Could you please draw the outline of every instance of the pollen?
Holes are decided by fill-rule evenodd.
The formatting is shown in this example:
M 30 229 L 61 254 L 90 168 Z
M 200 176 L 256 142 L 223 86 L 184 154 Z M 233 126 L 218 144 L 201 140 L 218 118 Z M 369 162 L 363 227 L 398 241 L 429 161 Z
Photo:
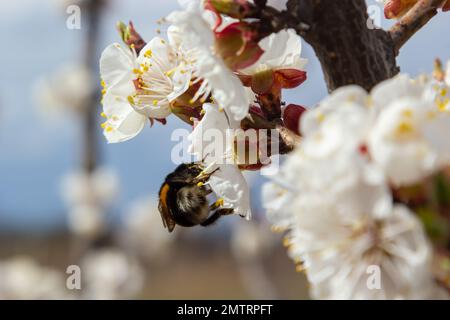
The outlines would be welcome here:
M 148 49 L 150 50 L 148 50 L 144 53 L 144 57 L 149 58 L 151 58 L 153 54 L 152 51 L 153 50 Z
M 202 182 L 198 182 L 197 185 L 199 187 L 201 187 L 205 184 Z
M 109 132 L 113 131 L 113 127 L 109 126 L 106 126 L 105 130 L 107 131 L 105 132 Z
M 447 98 L 443 99 L 436 99 L 436 105 L 440 111 L 444 111 L 448 109 L 447 108 L 449 104 L 449 99 Z
M 105 129 L 107 125 L 107 122 L 103 122 L 105 123 L 101 123 L 100 127 L 101 125 L 101 128 Z
M 405 134 L 410 133 L 414 131 L 414 129 L 411 123 L 409 122 L 403 121 L 401 122 L 400 122 L 397 128 L 397 133 L 400 134 Z
M 323 113 L 319 112 L 316 114 L 316 118 L 318 122 L 323 122 L 325 119 L 325 115 Z
M 170 70 L 166 72 L 165 71 L 165 75 L 169 77 L 173 75 L 175 71 L 175 68 Z
M 106 87 L 106 84 L 104 80 L 102 78 L 100 85 L 101 83 L 101 85 L 103 88 Z
M 129 103 L 133 105 L 134 103 L 134 98 L 132 96 L 128 96 L 127 99 Z
M 100 115 L 101 117 L 106 118 L 108 117 L 106 115 L 103 111 Z
M 224 204 L 224 200 L 223 198 L 219 198 L 215 203 L 215 204 L 217 207 L 225 205 Z
M 274 226 L 272 226 L 271 229 L 272 232 L 276 233 L 280 233 L 284 231 L 284 229 L 280 227 Z
M 296 272 L 304 272 L 305 270 L 305 266 L 304 268 L 303 264 L 297 264 L 296 267 Z
M 402 115 L 407 118 L 411 118 L 413 115 L 413 111 L 409 109 L 405 109 L 404 111 L 403 109 Z
M 154 105 L 152 106 L 157 106 L 158 104 L 158 100 L 153 100 L 152 104 Z

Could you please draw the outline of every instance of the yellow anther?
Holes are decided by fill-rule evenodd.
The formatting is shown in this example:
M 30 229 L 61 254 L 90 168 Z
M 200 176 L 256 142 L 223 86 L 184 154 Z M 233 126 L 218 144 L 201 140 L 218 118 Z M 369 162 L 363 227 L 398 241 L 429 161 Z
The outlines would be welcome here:
M 107 118 L 106 114 L 104 112 L 103 111 L 100 115 L 102 116 L 100 117 Z
M 297 264 L 299 265 L 296 265 L 296 272 L 301 272 L 305 271 L 305 267 L 301 264 Z
M 101 91 L 102 95 L 105 95 L 107 91 L 108 90 L 104 89 Z
M 215 202 L 215 206 L 219 207 L 224 205 L 224 200 L 223 198 L 220 198 Z
M 170 70 L 166 72 L 165 71 L 165 75 L 170 77 L 171 76 L 174 74 L 175 70 L 175 68 Z
M 103 87 L 106 87 L 106 84 L 104 80 L 102 78 L 101 83 L 102 88 Z
M 317 111 L 316 116 L 318 122 L 323 122 L 325 119 L 325 115 L 323 114 L 324 113 L 318 112 Z
M 204 115 L 206 112 L 203 108 L 200 112 L 200 115 Z
M 402 114 L 404 117 L 411 118 L 413 115 L 413 111 L 409 109 L 404 109 L 406 110 L 403 110 Z
M 368 107 L 372 107 L 374 103 L 372 96 L 368 96 L 366 100 L 366 102 Z
M 271 227 L 270 228 L 271 231 L 276 233 L 280 233 L 285 231 L 285 229 L 280 227 L 273 226 Z
M 165 40 L 161 39 L 161 44 L 165 44 L 166 43 Z
M 397 128 L 397 132 L 400 134 L 410 133 L 411 132 L 415 130 L 410 122 L 403 121 L 401 122 L 400 122 Z
M 134 98 L 132 96 L 128 96 L 127 99 L 130 104 L 134 104 Z
M 445 99 L 436 99 L 436 105 L 440 111 L 444 111 L 448 109 L 447 108 L 449 104 L 449 99 L 447 98 Z
M 105 122 L 101 124 L 101 128 L 105 129 L 107 125 L 107 122 Z
M 157 106 L 158 104 L 158 100 L 153 100 L 152 104 L 154 105 L 152 106 Z
M 223 112 L 224 111 L 223 107 L 219 107 L 218 111 L 219 109 L 219 112 Z
M 205 184 L 202 182 L 198 182 L 197 185 L 199 187 L 201 187 Z
M 144 57 L 148 58 L 152 57 L 153 54 L 151 49 L 147 50 L 144 54 Z
M 283 246 L 288 247 L 289 247 L 291 243 L 290 242 L 289 238 L 285 237 L 284 239 L 283 237 Z

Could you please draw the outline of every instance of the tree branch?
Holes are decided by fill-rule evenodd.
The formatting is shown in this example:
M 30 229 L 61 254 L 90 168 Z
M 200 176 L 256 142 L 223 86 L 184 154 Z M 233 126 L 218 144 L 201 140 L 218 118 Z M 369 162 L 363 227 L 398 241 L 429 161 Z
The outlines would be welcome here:
M 420 0 L 391 28 L 389 31 L 394 43 L 394 48 L 397 55 L 403 45 L 418 31 L 426 24 L 437 14 L 437 10 L 443 5 L 446 0 Z

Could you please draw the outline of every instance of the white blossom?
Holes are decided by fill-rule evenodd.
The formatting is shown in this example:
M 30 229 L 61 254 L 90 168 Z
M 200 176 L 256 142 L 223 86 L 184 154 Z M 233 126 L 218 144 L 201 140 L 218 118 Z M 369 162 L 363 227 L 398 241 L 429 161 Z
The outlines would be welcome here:
M 52 268 L 41 265 L 29 257 L 23 256 L 17 256 L 0 262 L 0 299 L 16 300 L 17 299 L 67 299 L 72 298 L 66 287 L 66 280 L 64 274 Z
M 313 297 L 324 299 L 419 299 L 442 297 L 434 283 L 431 268 L 433 253 L 420 222 L 412 211 L 403 205 L 393 203 L 391 185 L 410 185 L 416 183 L 449 164 L 449 146 L 447 137 L 450 127 L 448 112 L 441 110 L 435 99 L 430 99 L 430 80 L 424 79 L 413 80 L 403 74 L 376 86 L 369 94 L 357 86 L 349 86 L 337 90 L 302 117 L 300 127 L 304 138 L 283 165 L 278 176 L 263 188 L 264 202 L 268 217 L 275 228 L 288 231 L 286 240 L 291 257 L 305 269 L 310 283 Z M 374 266 L 380 270 L 380 289 L 371 289 L 369 269 Z
M 181 3 L 184 7 L 184 11 L 176 11 L 170 14 L 167 19 L 172 25 L 176 27 L 177 37 L 181 42 L 180 44 L 193 69 L 193 77 L 203 82 L 194 99 L 205 98 L 211 94 L 215 102 L 222 106 L 234 120 L 241 120 L 248 114 L 249 106 L 246 91 L 240 80 L 227 66 L 221 57 L 214 51 L 215 41 L 212 22 L 209 15 L 203 9 L 201 1 L 194 1 L 187 3 Z
M 68 221 L 70 229 L 77 234 L 87 236 L 92 236 L 98 234 L 105 226 L 106 211 L 118 193 L 119 185 L 118 178 L 112 170 L 105 168 L 99 168 L 92 173 L 82 172 L 75 172 L 67 175 L 63 178 L 61 186 L 61 193 L 68 207 Z
M 92 251 L 82 258 L 81 268 L 83 271 L 83 298 L 96 300 L 125 299 L 136 298 L 143 286 L 145 279 L 143 271 L 141 267 L 136 260 L 117 249 L 102 249 L 100 250 Z
M 100 73 L 105 86 L 103 101 L 104 111 L 102 115 L 107 119 L 103 126 L 105 135 L 109 142 L 121 142 L 133 138 L 142 130 L 148 118 L 164 119 L 171 114 L 171 103 L 188 89 L 192 74 L 182 60 L 181 53 L 177 52 L 172 44 L 159 37 L 154 37 L 140 52 L 138 57 L 134 51 L 115 43 L 107 47 L 102 54 L 100 61 Z
M 62 115 L 68 110 L 75 112 L 75 113 L 84 111 L 89 106 L 89 102 L 93 95 L 94 89 L 94 83 L 92 74 L 87 67 L 82 64 L 67 64 L 62 66 L 53 73 L 39 79 L 34 86 L 34 96 L 41 110 L 48 114 L 55 115 Z
M 378 113 L 368 139 L 369 152 L 377 164 L 381 166 L 394 185 L 410 185 L 417 182 L 448 164 L 450 145 L 445 137 L 450 133 L 450 116 L 440 104 L 437 98 L 430 99 L 429 89 L 435 84 L 425 81 L 413 80 L 404 75 L 402 75 L 382 83 L 372 90 L 372 98 Z
M 253 75 L 263 71 L 272 70 L 290 69 L 303 70 L 307 62 L 306 59 L 301 58 L 301 54 L 302 48 L 301 39 L 294 30 L 289 29 L 287 30 L 282 30 L 267 37 L 266 37 L 259 42 L 259 45 L 264 52 L 257 62 L 250 66 L 240 71 L 244 74 Z
M 235 213 L 250 219 L 251 214 L 250 205 L 250 192 L 246 180 L 234 159 L 234 142 L 231 138 L 234 131 L 239 128 L 239 122 L 230 119 L 224 111 L 216 105 L 212 104 L 204 104 L 203 108 L 205 113 L 202 119 L 196 126 L 190 136 L 191 143 L 190 152 L 200 159 L 206 164 L 208 172 L 214 172 L 207 182 L 218 197 L 222 199 L 224 208 L 233 208 Z M 211 141 L 211 137 L 216 137 Z

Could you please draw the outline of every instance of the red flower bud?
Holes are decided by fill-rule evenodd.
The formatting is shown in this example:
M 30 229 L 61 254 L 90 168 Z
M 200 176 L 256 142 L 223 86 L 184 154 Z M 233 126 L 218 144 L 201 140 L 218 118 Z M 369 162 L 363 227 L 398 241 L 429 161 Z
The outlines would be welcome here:
M 418 0 L 389 0 L 385 5 L 384 13 L 386 18 L 389 19 L 397 18 L 401 16 L 407 12 L 417 1 Z
M 285 127 L 292 131 L 298 135 L 300 135 L 300 120 L 302 115 L 306 110 L 307 109 L 302 106 L 293 104 L 290 104 L 284 108 L 283 115 L 283 120 Z
M 442 10 L 445 11 L 449 11 L 450 9 L 450 0 L 449 0 L 443 5 Z
M 217 51 L 231 69 L 236 70 L 245 68 L 253 64 L 260 58 L 264 51 L 259 46 L 256 40 L 256 36 L 246 23 L 242 22 L 237 22 L 229 25 L 221 31 L 215 32 L 216 42 L 215 46 Z
M 133 23 L 130 21 L 128 26 L 121 22 L 117 23 L 117 28 L 124 43 L 128 45 L 130 48 L 133 47 L 137 54 L 145 47 L 146 43 L 140 35 L 135 29 Z

